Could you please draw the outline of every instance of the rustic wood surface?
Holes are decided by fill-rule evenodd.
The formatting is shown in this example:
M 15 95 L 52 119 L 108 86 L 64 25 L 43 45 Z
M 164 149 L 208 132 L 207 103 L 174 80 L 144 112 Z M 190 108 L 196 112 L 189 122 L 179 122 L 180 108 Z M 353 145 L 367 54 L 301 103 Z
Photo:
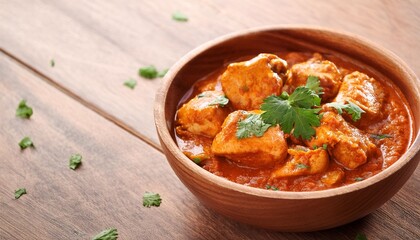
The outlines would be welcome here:
M 224 34 L 257 26 L 287 24 L 305 24 L 327 27 L 356 34 L 392 51 L 402 58 L 420 77 L 420 63 L 418 43 L 420 39 L 420 1 L 332 1 L 224 1 L 220 0 L 184 1 L 46 1 L 0 0 L 0 114 L 0 239 L 88 239 L 108 227 L 117 227 L 121 239 L 354 239 L 357 233 L 365 233 L 369 239 L 420 239 L 420 213 L 419 198 L 420 174 L 418 170 L 396 196 L 372 214 L 356 222 L 334 229 L 311 233 L 277 233 L 254 228 L 231 221 L 203 207 L 175 176 L 161 152 L 153 122 L 153 108 L 154 96 L 162 79 L 146 80 L 137 76 L 139 66 L 154 64 L 159 70 L 169 67 L 190 50 L 207 41 Z M 160 192 L 164 200 L 159 208 L 144 208 L 140 202 L 144 191 Z M 34 108 L 34 116 L 29 121 L 15 117 L 15 110 L 22 97 Z M 83 155 L 83 165 L 74 172 L 68 168 L 68 157 L 77 151 Z M 17 144 L 26 134 L 33 139 L 37 148 L 21 151 Z M 174 11 L 181 11 L 189 17 L 188 22 L 176 22 L 170 18 Z M 13 195 L 14 189 L 25 186 L 29 192 L 16 201 Z M 133 91 L 122 85 L 129 78 L 137 79 L 138 85 Z M 52 59 L 56 62 L 54 67 L 49 66 Z

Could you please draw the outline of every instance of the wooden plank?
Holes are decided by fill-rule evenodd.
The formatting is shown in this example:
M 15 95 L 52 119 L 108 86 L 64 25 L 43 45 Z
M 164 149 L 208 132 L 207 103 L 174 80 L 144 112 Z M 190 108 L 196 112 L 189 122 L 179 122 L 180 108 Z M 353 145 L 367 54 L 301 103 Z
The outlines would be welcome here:
M 404 60 L 420 75 L 420 63 L 415 50 L 420 40 L 419 16 L 420 6 L 416 1 L 366 1 L 362 0 L 354 1 L 337 2 L 329 0 L 319 1 L 243 1 L 239 0 L 227 1 L 220 0 L 214 1 L 167 1 L 163 0 L 149 1 L 87 1 L 82 4 L 74 1 L 19 1 L 3 2 L 0 8 L 0 47 L 46 76 L 52 81 L 83 99 L 91 108 L 154 145 L 159 148 L 154 126 L 152 112 L 155 91 L 160 85 L 161 79 L 149 80 L 140 79 L 137 75 L 137 71 L 140 66 L 154 64 L 160 69 L 168 67 L 190 50 L 202 43 L 226 33 L 257 26 L 279 24 L 299 24 L 318 25 L 358 34 L 387 48 L 394 52 Z M 185 24 L 171 20 L 171 14 L 178 10 L 183 12 L 190 18 Z M 133 91 L 121 85 L 128 78 L 138 79 L 140 85 Z M 55 59 L 55 68 L 50 67 L 50 59 Z
M 398 195 L 374 213 L 358 221 L 335 229 L 311 233 L 278 233 L 255 228 L 237 223 L 225 218 L 202 206 L 192 194 L 188 192 L 169 167 L 161 153 L 80 104 L 49 85 L 32 73 L 4 55 L 0 55 L 0 110 L 2 114 L 0 144 L 0 239 L 88 239 L 105 228 L 114 227 L 118 229 L 121 239 L 354 239 L 357 233 L 365 233 L 370 239 L 415 239 L 419 237 L 419 224 L 420 214 L 418 206 L 414 205 L 419 199 L 418 188 L 420 180 L 418 171 Z M 158 208 L 144 208 L 141 202 L 144 191 L 156 191 L 162 195 L 164 203 Z M 15 112 L 17 104 L 23 98 L 27 99 L 29 105 L 33 107 L 35 113 L 29 120 L 17 118 Z M 68 157 L 75 153 L 82 153 L 84 163 L 74 172 L 68 168 Z M 23 136 L 30 136 L 35 144 L 36 148 L 21 151 L 17 144 Z M 16 200 L 12 192 L 20 187 L 25 187 L 29 193 Z

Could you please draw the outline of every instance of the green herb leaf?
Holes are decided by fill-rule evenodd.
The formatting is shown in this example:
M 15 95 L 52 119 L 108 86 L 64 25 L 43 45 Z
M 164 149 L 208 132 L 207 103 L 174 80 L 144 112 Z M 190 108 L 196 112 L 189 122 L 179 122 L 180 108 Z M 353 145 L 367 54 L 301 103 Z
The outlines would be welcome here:
M 353 180 L 358 182 L 360 181 L 363 181 L 365 179 L 361 177 L 357 177 Z
M 310 167 L 308 165 L 300 163 L 298 163 L 297 165 L 296 163 L 296 168 L 299 169 L 307 169 Z
M 172 15 L 172 19 L 176 21 L 183 22 L 184 22 L 188 21 L 188 17 L 184 14 L 178 11 L 176 13 L 175 11 Z
M 50 66 L 53 67 L 55 66 L 55 62 L 54 59 L 51 59 L 50 62 Z
M 196 157 L 192 159 L 194 163 L 199 164 L 201 162 L 201 158 L 197 157 Z
M 387 134 L 371 134 L 370 136 L 375 139 L 379 140 L 387 138 L 391 138 L 394 136 Z
M 149 79 L 153 79 L 157 77 L 158 76 L 158 72 L 156 68 L 152 65 L 148 66 L 146 66 L 139 69 L 139 75 L 142 77 Z
M 277 188 L 279 187 L 277 187 L 270 185 L 267 184 L 266 187 L 266 189 L 270 189 L 276 191 L 280 190 Z
M 236 137 L 239 139 L 247 138 L 252 136 L 261 137 L 270 126 L 270 124 L 265 123 L 262 119 L 260 114 L 248 114 L 246 118 L 243 120 L 238 121 L 237 126 Z
M 348 114 L 349 114 L 352 116 L 352 120 L 356 122 L 356 121 L 360 120 L 362 112 L 363 113 L 365 113 L 365 111 L 355 104 L 349 101 L 348 102 L 347 104 L 337 103 L 338 102 L 333 102 L 326 104 L 327 106 L 335 108 L 339 114 L 342 114 L 344 109 Z
M 17 109 L 16 110 L 16 116 L 23 118 L 27 118 L 29 119 L 33 113 L 33 109 L 30 107 L 26 105 L 26 100 L 21 100 L 21 102 L 19 104 Z
M 69 168 L 73 170 L 74 170 L 81 164 L 82 160 L 82 156 L 79 154 L 74 154 L 70 157 L 69 162 Z
M 16 189 L 15 192 L 15 199 L 16 199 L 20 198 L 23 194 L 27 194 L 26 189 L 24 188 L 18 188 L 20 189 Z
M 217 96 L 216 98 L 211 101 L 208 105 L 209 106 L 217 105 L 222 107 L 226 106 L 229 102 L 229 99 L 224 96 Z
M 324 150 L 327 150 L 328 146 L 325 142 L 322 147 L 323 147 Z
M 19 143 L 19 145 L 22 150 L 27 148 L 28 147 L 34 147 L 34 145 L 32 141 L 29 137 L 24 137 Z
M 137 81 L 133 79 L 130 79 L 126 81 L 125 80 L 124 85 L 131 89 L 134 89 L 136 87 L 137 83 Z
M 92 240 L 116 240 L 118 237 L 118 233 L 116 228 L 109 228 L 111 229 L 107 229 L 101 232 L 92 238 Z
M 143 196 L 143 206 L 150 208 L 152 206 L 154 206 L 159 207 L 162 201 L 162 200 L 159 194 L 151 192 L 145 192 Z
M 166 69 L 159 71 L 157 77 L 161 77 L 160 78 L 164 77 L 169 70 L 170 69 Z
M 306 87 L 310 89 L 316 93 L 318 95 L 324 94 L 323 89 L 324 88 L 320 87 L 320 82 L 318 77 L 310 75 L 307 79 Z
M 358 233 L 356 236 L 355 240 L 368 240 L 365 234 L 361 233 Z

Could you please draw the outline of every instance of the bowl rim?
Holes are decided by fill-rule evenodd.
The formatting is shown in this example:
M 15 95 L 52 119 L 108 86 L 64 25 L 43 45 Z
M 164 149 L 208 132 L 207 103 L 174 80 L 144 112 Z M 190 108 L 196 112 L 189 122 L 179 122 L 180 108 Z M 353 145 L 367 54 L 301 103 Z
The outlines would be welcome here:
M 299 192 L 285 191 L 270 191 L 263 189 L 244 185 L 237 183 L 216 175 L 204 169 L 196 164 L 183 154 L 176 144 L 167 128 L 167 123 L 164 112 L 168 91 L 175 77 L 186 63 L 197 57 L 211 47 L 218 45 L 226 41 L 246 35 L 269 31 L 295 30 L 306 31 L 318 31 L 346 38 L 353 42 L 361 45 L 373 50 L 388 59 L 392 59 L 393 63 L 398 65 L 415 81 L 417 88 L 413 90 L 420 96 L 420 81 L 408 65 L 392 52 L 364 38 L 354 34 L 342 31 L 317 26 L 303 25 L 267 25 L 269 26 L 258 27 L 242 30 L 220 36 L 201 45 L 190 51 L 175 63 L 169 70 L 164 77 L 162 85 L 156 95 L 154 107 L 154 116 L 156 128 L 161 141 L 181 164 L 190 171 L 196 172 L 204 178 L 209 184 L 219 186 L 230 190 L 260 197 L 275 199 L 312 199 L 325 198 L 342 195 L 362 189 L 375 184 L 390 176 L 406 165 L 420 150 L 420 130 L 412 139 L 411 144 L 406 151 L 397 161 L 387 168 L 377 174 L 362 181 L 331 189 Z

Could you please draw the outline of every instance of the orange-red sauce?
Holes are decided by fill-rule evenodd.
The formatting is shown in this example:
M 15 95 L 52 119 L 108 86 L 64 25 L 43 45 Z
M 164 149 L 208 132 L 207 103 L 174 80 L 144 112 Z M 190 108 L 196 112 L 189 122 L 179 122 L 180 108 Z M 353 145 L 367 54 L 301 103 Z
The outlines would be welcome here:
M 339 169 L 343 171 L 345 175 L 342 181 L 332 186 L 324 184 L 321 180 L 322 174 L 308 175 L 295 177 L 279 178 L 269 181 L 270 175 L 274 169 L 269 168 L 261 169 L 241 166 L 236 163 L 225 158 L 212 155 L 209 158 L 203 159 L 197 164 L 205 169 L 217 175 L 238 183 L 259 188 L 265 188 L 273 190 L 294 191 L 309 191 L 326 189 L 350 184 L 371 177 L 393 164 L 406 150 L 411 140 L 411 113 L 405 99 L 398 88 L 387 79 L 369 68 L 361 66 L 341 58 L 334 56 L 323 54 L 324 59 L 331 61 L 339 68 L 343 76 L 354 71 L 359 71 L 373 77 L 381 83 L 387 92 L 388 96 L 384 104 L 384 108 L 386 118 L 377 122 L 372 122 L 369 126 L 365 127 L 361 130 L 369 134 L 388 134 L 393 136 L 392 138 L 376 139 L 371 140 L 380 149 L 380 153 L 376 156 L 369 158 L 366 163 L 353 170 L 346 169 L 331 158 L 327 171 Z M 197 135 L 179 129 L 175 131 L 178 145 L 183 152 L 188 156 L 196 155 L 201 152 L 210 152 L 212 139 L 203 136 Z M 190 89 L 179 103 L 179 107 L 201 92 L 208 90 L 222 90 L 218 79 L 227 67 L 222 65 L 221 68 L 212 73 L 200 80 Z M 312 53 L 304 52 L 295 53 L 281 52 L 276 54 L 288 62 L 289 68 L 294 64 L 305 61 L 312 57 Z M 252 58 L 253 56 L 238 59 L 238 62 Z

